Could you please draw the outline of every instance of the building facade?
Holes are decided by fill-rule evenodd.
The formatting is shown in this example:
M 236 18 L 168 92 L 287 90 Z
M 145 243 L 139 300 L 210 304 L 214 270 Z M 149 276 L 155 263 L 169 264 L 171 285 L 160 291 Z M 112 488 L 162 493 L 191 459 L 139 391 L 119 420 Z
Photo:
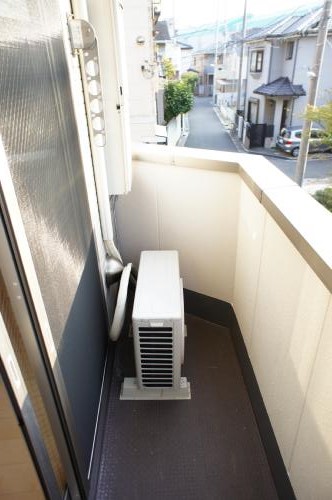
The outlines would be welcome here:
M 303 122 L 303 113 L 306 106 L 310 75 L 310 71 L 314 61 L 318 31 L 317 26 L 320 19 L 321 8 L 312 13 L 300 16 L 290 16 L 246 38 L 245 43 L 248 60 L 247 71 L 246 101 L 245 105 L 244 118 L 247 123 L 265 125 L 265 137 L 261 136 L 262 144 L 275 146 L 276 138 L 282 128 L 288 126 L 301 126 Z M 331 41 L 332 37 L 332 25 L 330 20 L 329 35 L 324 54 L 317 95 L 317 105 L 322 105 L 331 99 L 332 75 L 329 65 L 332 55 Z

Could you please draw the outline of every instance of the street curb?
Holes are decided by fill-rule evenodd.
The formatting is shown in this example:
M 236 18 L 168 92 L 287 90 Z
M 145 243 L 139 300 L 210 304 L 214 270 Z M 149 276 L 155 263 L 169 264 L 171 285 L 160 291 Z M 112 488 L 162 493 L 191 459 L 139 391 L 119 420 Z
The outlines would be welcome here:
M 250 150 L 246 148 L 240 140 L 235 139 L 233 135 L 229 129 L 228 131 L 227 125 L 228 125 L 223 119 L 221 116 L 219 108 L 217 106 L 213 106 L 213 108 L 221 124 L 225 127 L 226 131 L 229 135 L 235 147 L 237 148 L 238 152 L 244 152 L 248 154 L 251 154 L 260 156 L 264 156 L 283 159 L 288 161 L 294 159 L 292 158 L 287 158 L 283 156 L 275 154 L 269 153 L 263 153 L 265 154 L 255 152 Z
M 295 161 L 298 159 L 294 157 L 286 157 L 282 155 L 267 152 L 261 153 L 255 152 L 246 148 L 240 140 L 234 137 L 230 130 L 227 127 L 228 123 L 224 121 L 221 116 L 220 111 L 218 107 L 214 105 L 213 107 L 214 111 L 220 122 L 224 127 L 226 131 L 229 135 L 234 145 L 239 153 L 244 152 L 248 154 L 256 155 L 261 156 L 281 159 L 285 161 Z M 308 158 L 307 161 L 317 161 L 329 159 L 330 158 Z

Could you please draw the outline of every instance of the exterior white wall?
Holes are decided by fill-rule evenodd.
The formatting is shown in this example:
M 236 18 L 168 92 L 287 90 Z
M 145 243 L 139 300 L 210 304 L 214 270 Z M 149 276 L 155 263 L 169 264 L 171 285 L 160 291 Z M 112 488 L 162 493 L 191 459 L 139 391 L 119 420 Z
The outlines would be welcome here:
M 288 77 L 292 81 L 293 77 L 293 73 L 294 65 L 296 61 L 296 46 L 299 41 L 295 40 L 292 59 L 286 59 L 287 44 L 288 40 L 276 40 L 272 43 L 273 47 L 271 51 L 271 59 L 270 76 L 269 80 L 270 82 L 280 77 Z M 294 81 L 293 83 L 302 83 Z
M 192 68 L 192 55 L 193 49 L 181 49 L 181 61 L 180 72 L 180 76 L 184 73 L 188 71 L 188 69 Z
M 309 71 L 313 64 L 315 54 L 317 37 L 307 37 L 299 39 L 299 43 L 294 81 L 295 84 L 302 84 L 306 92 L 308 91 L 309 81 L 308 71 Z M 321 105 L 331 100 L 332 80 L 331 62 L 332 58 L 332 36 L 328 36 L 328 42 L 325 48 L 321 74 L 318 87 L 317 98 L 317 105 Z M 294 107 L 292 125 L 301 125 L 303 121 L 302 117 L 307 101 L 307 96 L 303 96 L 295 100 Z
M 253 92 L 256 88 L 263 84 L 268 83 L 269 72 L 270 64 L 270 59 L 271 47 L 270 43 L 266 42 L 261 42 L 254 44 L 250 44 L 250 50 L 247 61 L 247 83 L 245 116 L 245 120 L 247 120 L 248 103 L 251 96 L 252 97 L 259 100 L 259 107 L 258 118 L 257 123 L 264 123 L 265 105 L 265 97 L 254 93 Z M 263 65 L 262 72 L 258 73 L 250 73 L 250 60 L 251 59 L 250 52 L 256 50 L 264 50 Z
M 296 66 L 297 60 L 297 55 L 299 43 L 299 40 L 295 40 L 292 59 L 286 59 L 287 51 L 287 40 L 285 40 L 280 46 L 280 51 L 282 60 L 280 61 L 282 69 L 283 67 L 282 75 L 287 77 L 295 84 L 301 84 L 301 82 L 299 82 L 294 79 L 294 82 L 293 79 L 293 72 L 295 78 L 295 74 L 294 71 Z
M 155 75 L 151 78 L 143 74 L 141 67 L 146 61 L 153 65 L 155 61 L 154 54 L 154 48 L 152 34 L 152 25 L 151 0 L 127 0 L 124 4 L 124 16 L 126 47 L 126 52 L 128 73 L 129 95 L 129 104 L 131 131 L 132 141 L 144 141 L 144 138 L 155 136 L 156 112 L 155 93 L 157 89 L 158 79 L 157 70 L 155 66 Z M 144 36 L 145 43 L 141 45 L 137 44 L 136 39 L 139 36 Z
M 284 75 L 283 67 L 284 59 L 284 54 L 283 45 L 278 41 L 274 41 L 271 45 L 271 51 L 270 53 L 271 61 L 269 73 L 269 79 L 263 83 L 268 83 L 275 80 L 281 76 L 290 76 L 288 75 Z
M 223 119 L 231 123 L 235 123 L 236 107 L 236 102 L 237 94 L 232 92 L 223 93 L 217 93 L 217 105 L 220 109 L 220 113 Z
M 281 98 L 276 98 L 276 102 L 274 118 L 274 139 L 272 140 L 276 141 L 276 139 L 280 132 L 281 121 L 283 108 L 283 99 Z
M 239 56 L 238 51 L 235 46 L 231 49 L 227 49 L 229 50 L 223 54 L 223 63 L 217 65 L 216 72 L 216 78 L 219 79 L 233 80 L 237 80 L 239 72 Z
M 172 62 L 176 71 L 180 74 L 181 70 L 182 59 L 181 56 L 181 50 L 180 46 L 176 45 L 177 44 L 171 41 L 165 44 L 165 50 L 164 57 L 167 58 L 171 59 Z
M 235 106 L 236 104 L 236 100 L 237 96 L 236 92 L 219 92 L 217 96 L 217 103 L 220 107 L 220 105 L 225 106 Z

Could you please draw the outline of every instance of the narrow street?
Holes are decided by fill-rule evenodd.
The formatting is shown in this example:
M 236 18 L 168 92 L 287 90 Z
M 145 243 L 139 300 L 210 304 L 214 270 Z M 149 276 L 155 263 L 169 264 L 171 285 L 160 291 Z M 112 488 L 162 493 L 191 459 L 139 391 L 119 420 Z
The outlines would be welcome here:
M 317 182 L 321 181 L 324 184 L 332 182 L 332 160 L 329 158 L 325 160 L 319 159 L 310 159 L 310 155 L 309 157 L 305 173 L 305 180 L 309 182 L 314 180 Z M 296 166 L 296 159 L 291 158 L 286 160 L 282 158 L 272 157 L 266 158 L 270 161 L 286 175 L 294 181 Z
M 196 97 L 194 107 L 189 114 L 190 133 L 186 142 L 185 147 L 198 148 L 216 150 L 237 152 L 237 150 L 230 137 L 213 110 L 212 97 Z
M 187 147 L 237 152 L 238 148 L 234 144 L 230 135 L 217 116 L 213 108 L 212 97 L 196 97 L 194 106 L 189 115 L 190 132 L 184 147 Z M 332 180 L 332 161 L 330 158 L 317 160 L 309 158 L 306 169 L 305 178 L 306 184 L 311 185 L 317 185 L 318 189 L 330 184 Z M 292 179 L 294 179 L 296 166 L 296 160 L 290 156 L 289 158 L 282 158 L 275 156 L 267 155 L 266 158 L 285 174 Z M 254 154 L 254 150 L 250 150 Z

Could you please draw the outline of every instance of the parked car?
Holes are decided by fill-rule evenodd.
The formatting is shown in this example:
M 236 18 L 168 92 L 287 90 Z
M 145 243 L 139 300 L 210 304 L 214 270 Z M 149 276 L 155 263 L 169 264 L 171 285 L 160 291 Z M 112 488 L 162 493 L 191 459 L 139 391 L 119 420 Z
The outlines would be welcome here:
M 277 138 L 277 147 L 290 154 L 295 157 L 297 157 L 299 153 L 300 143 L 301 143 L 302 129 L 299 127 L 290 127 L 282 129 L 282 130 Z M 309 141 L 309 152 L 325 152 L 331 150 L 332 146 L 324 142 L 324 130 L 317 128 L 312 128 Z

